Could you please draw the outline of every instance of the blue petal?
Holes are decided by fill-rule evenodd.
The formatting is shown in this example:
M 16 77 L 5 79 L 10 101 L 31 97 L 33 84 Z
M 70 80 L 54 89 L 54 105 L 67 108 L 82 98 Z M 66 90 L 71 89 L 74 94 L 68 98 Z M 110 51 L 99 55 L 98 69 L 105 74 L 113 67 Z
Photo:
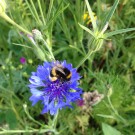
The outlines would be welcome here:
M 76 81 L 74 81 L 74 82 L 70 84 L 70 88 L 73 89 L 77 87 L 78 86 L 78 82 Z
M 32 94 L 31 98 L 30 96 L 30 101 L 32 101 L 32 105 L 34 105 L 40 100 L 42 100 L 43 92 L 33 88 L 34 89 L 30 89 L 30 90 Z
M 45 93 L 42 91 L 40 91 L 36 89 L 32 88 L 31 90 L 30 88 L 31 93 L 37 97 L 41 96 Z
M 42 103 L 45 105 L 48 105 L 49 101 L 49 96 L 45 96 L 44 94 L 43 101 Z
M 30 97 L 29 100 L 32 101 L 32 106 L 33 106 L 40 100 L 42 100 L 40 98 L 42 97 L 35 97 L 34 95 Z
M 35 76 L 31 76 L 31 78 L 29 80 L 31 84 L 40 85 L 40 86 L 44 84 L 43 83 L 39 77 Z
M 43 66 L 39 66 L 37 69 L 37 75 L 40 79 L 44 80 L 49 77 L 49 71 L 45 68 Z
M 49 110 L 48 111 L 48 107 L 49 106 L 45 105 L 41 113 L 42 114 L 47 113 Z
M 52 115 L 56 114 L 56 113 L 58 109 L 54 104 L 54 101 L 50 101 L 52 102 L 49 104 L 50 114 Z

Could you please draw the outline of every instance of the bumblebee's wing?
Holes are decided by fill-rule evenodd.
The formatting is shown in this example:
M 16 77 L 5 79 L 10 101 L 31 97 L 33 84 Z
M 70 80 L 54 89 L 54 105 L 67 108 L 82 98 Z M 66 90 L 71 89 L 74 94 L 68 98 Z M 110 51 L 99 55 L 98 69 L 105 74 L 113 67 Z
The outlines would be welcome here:
M 60 72 L 65 75 L 65 73 L 62 68 L 57 68 L 56 70 Z

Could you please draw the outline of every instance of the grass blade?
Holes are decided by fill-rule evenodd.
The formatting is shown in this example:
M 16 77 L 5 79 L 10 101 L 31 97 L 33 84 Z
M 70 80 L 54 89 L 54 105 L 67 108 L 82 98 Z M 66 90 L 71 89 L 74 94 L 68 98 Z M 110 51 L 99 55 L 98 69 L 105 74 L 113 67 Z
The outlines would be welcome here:
M 126 29 L 122 29 L 110 32 L 105 34 L 106 39 L 107 38 L 115 35 L 124 33 L 132 31 L 135 31 L 135 28 L 128 28 Z
M 109 22 L 112 17 L 117 6 L 119 2 L 119 0 L 115 0 L 115 2 L 111 9 L 110 10 L 108 14 L 103 22 L 103 24 L 102 28 L 104 28 L 104 26 L 105 26 L 107 22 Z
M 40 1 L 41 2 L 42 1 L 38 0 L 38 4 L 41 15 L 43 23 L 44 23 L 45 26 L 46 22 L 45 19 L 41 5 Z
M 34 49 L 33 48 L 22 44 L 13 43 L 14 45 L 19 46 L 25 47 L 30 49 Z
M 38 21 L 33 11 L 32 10 L 30 5 L 27 0 L 26 1 L 26 3 L 34 19 L 38 22 Z
M 46 30 L 48 26 L 49 28 L 49 26 L 59 15 L 61 13 L 69 6 L 69 4 L 60 10 L 60 6 L 62 5 L 60 5 L 58 10 L 54 13 L 55 15 L 48 21 L 50 22 L 47 22 Z
M 32 0 L 30 0 L 30 2 L 32 5 L 33 9 L 35 13 L 35 15 L 37 19 L 39 24 L 41 23 L 41 19 L 40 21 L 39 16 L 36 9 Z
M 88 0 L 85 0 L 88 10 L 90 18 L 91 18 L 93 28 L 95 31 L 97 27 L 96 20 L 94 18 L 94 16 L 91 8 L 89 4 Z
M 52 9 L 54 0 L 50 0 L 49 7 L 47 15 L 47 20 L 46 18 L 47 22 L 48 22 L 51 16 Z
M 91 30 L 84 26 L 78 23 L 82 29 L 83 29 L 93 36 L 94 37 L 96 38 L 94 34 Z

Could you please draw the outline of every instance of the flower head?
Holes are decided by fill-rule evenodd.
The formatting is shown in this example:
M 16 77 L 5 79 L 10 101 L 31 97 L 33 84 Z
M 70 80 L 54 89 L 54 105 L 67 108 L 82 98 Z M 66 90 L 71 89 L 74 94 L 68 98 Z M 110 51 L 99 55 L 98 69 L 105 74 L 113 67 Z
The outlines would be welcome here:
M 85 14 L 84 12 L 83 19 L 86 23 L 87 25 L 91 24 L 92 21 L 90 17 L 88 12 L 86 12 Z M 94 12 L 92 12 L 94 17 L 94 20 L 97 20 L 97 17 Z
M 103 94 L 99 94 L 97 90 L 95 90 L 91 92 L 84 92 L 83 95 L 83 105 L 81 106 L 83 111 L 88 111 L 92 109 L 92 107 L 99 103 L 104 97 L 104 95 Z
M 58 109 L 61 109 L 67 106 L 68 107 L 72 107 L 70 103 L 78 100 L 81 99 L 80 94 L 82 93 L 82 89 L 77 87 L 79 85 L 78 81 L 80 78 L 80 77 L 75 68 L 72 68 L 72 64 L 67 64 L 66 61 L 61 62 L 57 61 L 54 62 L 44 62 L 44 64 L 43 65 L 39 65 L 36 72 L 32 72 L 32 75 L 29 80 L 31 84 L 29 86 L 32 96 L 30 97 L 30 101 L 32 101 L 32 105 L 35 105 L 40 100 L 43 105 L 43 107 L 42 114 L 50 111 L 50 114 L 53 115 L 57 112 Z M 56 65 L 60 65 L 65 68 L 67 69 L 71 72 L 71 76 L 70 80 L 64 80 L 58 77 L 53 81 L 50 78 L 50 74 L 52 70 L 52 68 Z
M 26 63 L 26 59 L 23 57 L 21 57 L 20 60 L 21 63 L 24 64 Z
M 4 14 L 7 6 L 5 0 L 0 0 L 0 16 L 3 12 Z

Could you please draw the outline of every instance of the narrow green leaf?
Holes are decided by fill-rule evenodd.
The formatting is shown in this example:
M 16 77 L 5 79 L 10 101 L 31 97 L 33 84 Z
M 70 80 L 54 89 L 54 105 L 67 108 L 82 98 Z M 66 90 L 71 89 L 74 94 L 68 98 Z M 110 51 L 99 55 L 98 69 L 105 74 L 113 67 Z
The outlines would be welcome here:
M 48 21 L 51 15 L 53 5 L 54 1 L 55 0 L 50 0 L 49 7 L 47 15 L 47 19 L 46 19 L 48 23 Z
M 62 47 L 53 52 L 55 56 L 66 50 L 70 50 L 72 48 L 66 47 Z
M 114 117 L 110 115 L 98 114 L 97 115 L 97 116 L 105 118 L 114 119 L 116 119 Z
M 135 28 L 128 28 L 126 29 L 122 29 L 110 32 L 105 34 L 106 39 L 107 38 L 118 34 L 129 32 L 132 31 L 135 31 Z
M 111 9 L 110 10 L 103 23 L 102 29 L 106 24 L 108 23 L 106 22 L 109 22 L 114 13 L 115 10 L 119 2 L 119 0 L 115 0 L 115 2 Z
M 90 18 L 91 18 L 93 28 L 95 31 L 97 27 L 96 20 L 94 18 L 94 16 L 91 8 L 89 4 L 88 0 L 85 0 L 88 10 Z
M 82 49 L 81 51 L 78 47 L 71 45 L 69 45 L 70 47 L 78 51 L 79 52 L 81 52 L 79 53 L 85 56 L 83 52 L 82 53 Z
M 54 16 L 48 21 L 50 22 L 47 22 L 47 25 L 46 30 L 49 26 L 59 15 L 61 13 L 70 5 L 68 3 L 68 5 L 61 9 L 62 10 L 58 9 L 56 10 L 58 11 L 56 11 Z M 59 7 L 60 9 L 60 6 Z
M 102 128 L 104 135 L 122 135 L 118 130 L 108 125 L 109 124 L 102 123 Z
M 94 37 L 96 38 L 94 34 L 91 30 L 84 26 L 78 23 L 82 29 L 83 29 L 93 36 Z
M 21 44 L 13 43 L 14 45 L 19 46 L 25 47 L 30 49 L 34 49 L 33 48 L 26 45 Z
M 26 3 L 34 19 L 38 22 L 38 21 L 30 5 L 28 1 L 29 0 L 26 0 Z
M 39 24 L 42 23 L 40 19 L 37 11 L 33 1 L 31 0 L 30 1 L 31 5 L 33 9 L 34 14 L 35 12 L 35 16 L 37 19 Z
M 40 0 L 36 1 L 38 2 L 39 9 L 41 14 L 42 20 L 45 26 L 46 23 L 44 15 L 41 4 L 41 1 Z

